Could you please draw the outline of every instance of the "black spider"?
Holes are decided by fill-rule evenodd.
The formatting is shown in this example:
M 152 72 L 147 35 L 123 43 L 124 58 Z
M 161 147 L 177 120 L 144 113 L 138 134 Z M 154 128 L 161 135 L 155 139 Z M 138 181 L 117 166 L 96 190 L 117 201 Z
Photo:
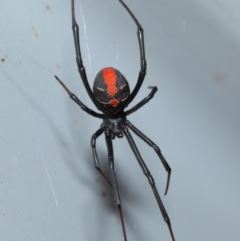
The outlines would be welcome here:
M 79 39 L 79 28 L 75 18 L 74 0 L 71 0 L 72 6 L 72 25 L 76 54 L 76 61 L 81 78 L 89 96 L 96 107 L 99 110 L 104 113 L 98 113 L 90 109 L 81 102 L 63 83 L 56 75 L 55 77 L 67 92 L 72 100 L 76 102 L 83 110 L 94 117 L 101 118 L 103 122 L 100 127 L 91 138 L 91 143 L 93 154 L 95 167 L 112 187 L 113 189 L 115 203 L 118 208 L 121 220 L 124 237 L 124 240 L 127 241 L 127 239 L 121 207 L 120 195 L 114 168 L 114 157 L 112 141 L 115 137 L 121 138 L 125 135 L 134 154 L 141 167 L 144 174 L 147 178 L 154 194 L 163 217 L 168 226 L 173 241 L 175 241 L 171 226 L 170 220 L 156 188 L 154 180 L 141 156 L 137 147 L 129 131 L 129 128 L 131 130 L 147 144 L 154 149 L 160 159 L 168 174 L 165 195 L 167 194 L 170 179 L 171 169 L 162 154 L 158 146 L 127 120 L 126 116 L 133 113 L 147 103 L 151 99 L 152 99 L 157 90 L 157 87 L 149 87 L 151 90 L 150 94 L 129 110 L 125 111 L 125 108 L 130 104 L 137 94 L 143 82 L 146 72 L 146 66 L 143 31 L 142 27 L 132 12 L 122 0 L 119 1 L 130 15 L 137 26 L 137 32 L 140 50 L 140 55 L 141 67 L 136 85 L 132 92 L 130 91 L 128 83 L 124 76 L 117 70 L 111 67 L 102 69 L 97 75 L 94 81 L 93 92 L 90 88 L 82 61 Z M 96 140 L 103 132 L 105 135 L 106 143 L 108 151 L 109 167 L 110 169 L 111 183 L 108 179 L 102 171 L 101 171 L 96 149 Z

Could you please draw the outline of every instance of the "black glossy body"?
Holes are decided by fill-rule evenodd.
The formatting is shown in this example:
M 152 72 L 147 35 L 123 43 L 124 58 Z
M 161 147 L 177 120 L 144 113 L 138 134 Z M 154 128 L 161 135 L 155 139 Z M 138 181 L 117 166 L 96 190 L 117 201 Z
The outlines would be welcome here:
M 102 69 L 95 78 L 93 86 L 93 93 L 98 102 L 98 103 L 101 107 L 101 109 L 105 114 L 110 116 L 114 118 L 117 118 L 122 115 L 123 110 L 127 107 L 130 94 L 130 90 L 128 82 L 121 72 L 116 69 L 111 67 L 110 67 Z M 106 69 L 111 69 L 116 75 L 116 81 L 115 85 L 109 86 L 104 78 L 104 70 L 108 70 Z M 111 95 L 108 90 L 111 87 L 115 87 L 115 91 Z M 114 102 L 116 105 L 110 103 Z

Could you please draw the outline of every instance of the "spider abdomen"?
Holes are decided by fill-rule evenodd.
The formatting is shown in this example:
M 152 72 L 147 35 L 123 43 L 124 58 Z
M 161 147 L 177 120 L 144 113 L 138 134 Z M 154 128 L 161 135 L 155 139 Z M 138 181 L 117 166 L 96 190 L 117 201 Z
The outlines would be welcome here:
M 93 92 L 98 102 L 106 111 L 106 112 L 110 112 L 114 114 L 116 114 L 122 110 L 123 110 L 126 105 L 128 98 L 130 94 L 130 91 L 128 83 L 126 79 L 117 69 L 110 67 L 101 70 L 97 75 L 94 81 L 93 88 Z

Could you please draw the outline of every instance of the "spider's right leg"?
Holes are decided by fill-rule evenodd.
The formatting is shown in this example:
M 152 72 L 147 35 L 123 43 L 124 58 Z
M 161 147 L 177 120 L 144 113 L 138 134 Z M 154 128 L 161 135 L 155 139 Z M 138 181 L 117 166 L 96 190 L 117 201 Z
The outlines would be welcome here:
M 127 241 L 127 239 L 125 227 L 124 222 L 121 205 L 120 195 L 116 177 L 114 166 L 114 155 L 113 151 L 112 140 L 108 132 L 106 130 L 105 132 L 105 138 L 107 146 L 108 152 L 109 165 L 111 178 L 113 190 L 115 204 L 116 204 L 118 208 L 121 221 L 124 238 L 124 241 Z
M 147 178 L 154 194 L 160 210 L 162 214 L 164 221 L 167 223 L 172 240 L 172 241 L 176 241 L 175 240 L 172 229 L 170 219 L 163 204 L 157 189 L 155 183 L 154 179 L 151 174 L 148 168 L 143 160 L 135 143 L 127 127 L 124 128 L 124 133 L 134 154 L 144 174 Z
M 101 174 L 111 187 L 112 187 L 112 184 L 111 183 L 106 176 L 102 171 L 100 167 L 99 159 L 98 158 L 96 148 L 96 139 L 104 132 L 104 128 L 101 126 L 92 136 L 91 140 L 92 152 L 93 150 L 94 163 L 95 167 Z
M 137 83 L 135 87 L 129 97 L 128 102 L 129 103 L 134 99 L 138 92 L 144 80 L 146 74 L 146 70 L 147 66 L 145 55 L 144 38 L 144 32 L 142 27 L 135 16 L 125 3 L 121 0 L 119 0 L 120 2 L 126 10 L 130 15 L 137 26 L 137 32 L 139 44 L 140 50 L 140 61 L 141 67 L 138 78 Z
M 133 107 L 124 113 L 127 115 L 131 114 L 140 108 L 151 100 L 154 96 L 157 91 L 158 90 L 156 86 L 149 86 L 148 88 L 152 89 L 148 96 L 146 97 L 141 101 Z
M 128 121 L 126 121 L 126 125 L 139 137 L 146 143 L 155 150 L 156 153 L 160 159 L 164 167 L 168 174 L 167 178 L 167 182 L 165 191 L 165 195 L 166 195 L 168 190 L 170 181 L 171 173 L 171 169 L 169 165 L 163 155 L 159 147 L 151 140 L 146 136 L 138 129 L 132 124 Z
M 71 3 L 72 3 L 71 7 L 72 15 L 72 27 L 74 40 L 76 56 L 76 60 L 78 68 L 78 70 L 82 79 L 84 85 L 86 89 L 88 94 L 92 101 L 98 109 L 101 109 L 98 104 L 95 98 L 88 82 L 87 76 L 85 70 L 85 68 L 82 61 L 80 45 L 79 34 L 79 27 L 76 21 L 75 16 L 74 0 L 72 0 Z

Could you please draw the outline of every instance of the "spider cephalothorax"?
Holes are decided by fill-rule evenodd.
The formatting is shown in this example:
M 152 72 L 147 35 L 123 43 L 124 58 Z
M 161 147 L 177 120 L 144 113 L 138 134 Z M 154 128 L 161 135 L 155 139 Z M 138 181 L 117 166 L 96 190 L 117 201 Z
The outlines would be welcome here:
M 121 111 L 126 107 L 126 103 L 129 97 L 130 93 L 130 91 L 128 83 L 124 76 L 117 69 L 110 67 L 101 70 L 97 75 L 94 81 L 93 88 L 93 93 L 96 98 L 98 102 L 104 109 L 108 114 L 110 112 L 116 114 Z
M 102 127 L 104 128 L 105 132 L 107 132 L 109 136 L 113 139 L 116 137 L 121 138 L 124 136 L 124 130 L 126 119 L 126 117 L 124 116 L 122 117 L 113 119 L 107 118 L 103 118 L 103 123 Z
M 147 103 L 152 99 L 157 90 L 157 87 L 149 87 L 151 91 L 148 96 L 127 111 L 124 109 L 133 101 L 140 89 L 144 80 L 146 73 L 146 64 L 144 42 L 143 30 L 140 24 L 132 12 L 122 0 L 119 1 L 129 14 L 137 26 L 137 32 L 140 51 L 140 62 L 141 66 L 137 82 L 131 93 L 130 91 L 128 83 L 124 76 L 116 69 L 111 67 L 103 68 L 97 75 L 94 81 L 93 90 L 90 87 L 84 65 L 82 59 L 79 39 L 79 28 L 75 18 L 74 0 L 71 0 L 72 4 L 72 25 L 78 70 L 86 90 L 95 107 L 103 113 L 99 113 L 85 106 L 80 99 L 68 89 L 64 83 L 56 76 L 55 77 L 62 86 L 67 92 L 72 100 L 81 107 L 82 110 L 94 117 L 102 119 L 102 123 L 99 128 L 92 136 L 91 141 L 91 145 L 93 153 L 94 163 L 96 168 L 110 185 L 113 190 L 114 199 L 119 211 L 124 237 L 124 241 L 127 241 L 127 237 L 125 229 L 120 196 L 114 165 L 114 156 L 112 140 L 116 137 L 120 138 L 125 136 L 144 174 L 147 178 L 155 197 L 164 220 L 167 224 L 173 241 L 175 241 L 169 217 L 162 202 L 153 178 L 147 166 L 142 158 L 140 153 L 130 132 L 131 131 L 154 150 L 161 161 L 168 174 L 165 194 L 165 196 L 168 190 L 171 172 L 171 169 L 161 152 L 158 146 L 127 120 L 126 116 L 131 114 L 136 111 Z M 100 167 L 100 164 L 97 153 L 96 144 L 97 138 L 103 134 L 104 132 L 108 155 L 108 159 L 111 182 L 109 179 L 103 172 Z M 152 120 L 147 116 L 148 119 Z

